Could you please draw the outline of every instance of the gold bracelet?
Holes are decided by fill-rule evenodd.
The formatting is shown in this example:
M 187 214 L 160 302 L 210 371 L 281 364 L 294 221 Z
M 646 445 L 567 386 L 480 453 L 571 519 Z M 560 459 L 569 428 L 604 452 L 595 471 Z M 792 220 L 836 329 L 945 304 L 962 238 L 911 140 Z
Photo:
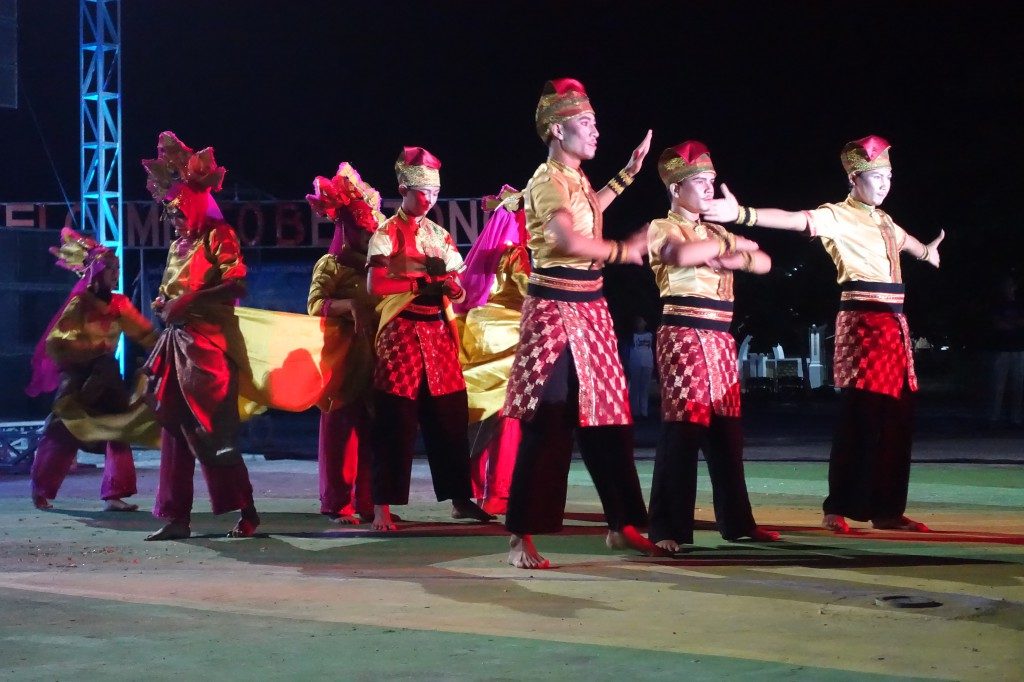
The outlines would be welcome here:
M 635 178 L 635 176 L 631 174 L 625 169 L 622 169 L 616 174 L 615 179 L 625 188 L 632 184 Z
M 728 245 L 726 241 L 723 237 L 718 237 L 719 243 L 719 250 L 717 255 L 718 259 L 725 255 L 728 250 Z
M 756 208 L 751 207 L 739 206 L 738 209 L 738 216 L 736 222 L 737 224 L 745 226 L 755 226 L 757 219 L 757 213 Z
M 917 258 L 922 261 L 927 261 L 930 254 L 927 244 L 922 244 L 924 250 L 922 255 Z
M 731 253 L 735 252 L 736 248 L 736 235 L 728 232 L 724 232 L 724 237 L 727 247 L 727 253 Z
M 618 242 L 614 241 L 609 242 L 610 250 L 606 263 L 615 264 L 618 252 Z
M 756 226 L 758 218 L 758 213 L 756 208 L 752 207 L 748 207 L 748 220 L 746 225 L 752 227 Z
M 628 254 L 628 248 L 627 244 L 623 241 L 618 241 L 617 243 L 619 246 L 619 258 L 617 262 L 621 263 L 625 261 Z
M 752 268 L 753 253 L 749 252 L 742 252 L 743 265 L 742 263 L 741 269 L 746 272 L 750 272 Z
M 625 188 L 623 185 L 618 182 L 616 178 L 612 178 L 614 179 L 609 180 L 606 186 L 610 189 L 617 195 L 621 195 Z
M 737 213 L 736 224 L 743 225 L 745 224 L 748 217 L 748 211 L 746 207 L 742 206 L 737 206 Z

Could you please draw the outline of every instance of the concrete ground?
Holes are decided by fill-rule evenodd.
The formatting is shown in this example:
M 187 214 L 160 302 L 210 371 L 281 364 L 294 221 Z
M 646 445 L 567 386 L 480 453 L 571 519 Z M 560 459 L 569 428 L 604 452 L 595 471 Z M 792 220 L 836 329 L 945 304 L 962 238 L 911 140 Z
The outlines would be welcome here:
M 997 463 L 1024 451 L 1020 437 L 919 441 L 911 484 L 909 511 L 937 531 L 926 535 L 870 530 L 860 523 L 852 536 L 838 537 L 818 528 L 827 467 L 822 461 L 752 461 L 746 470 L 758 522 L 783 532 L 783 543 L 724 543 L 714 529 L 706 470 L 701 470 L 696 546 L 676 559 L 651 559 L 605 549 L 599 504 L 585 470 L 576 462 L 571 473 L 567 527 L 561 535 L 539 538 L 538 545 L 559 567 L 551 571 L 520 571 L 505 564 L 505 535 L 500 524 L 472 525 L 450 522 L 447 506 L 434 502 L 425 463 L 415 463 L 412 504 L 398 511 L 408 520 L 387 536 L 333 525 L 318 514 L 315 462 L 248 458 L 263 524 L 256 539 L 226 539 L 234 518 L 210 516 L 203 483 L 198 477 L 193 539 L 149 544 L 142 538 L 159 524 L 147 513 L 104 513 L 97 497 L 101 471 L 86 467 L 68 478 L 52 512 L 37 512 L 29 502 L 27 477 L 0 477 L 0 677 L 7 679 L 323 679 L 509 680 L 518 679 L 900 679 L 1019 680 L 1024 676 L 1024 466 Z M 156 479 L 156 452 L 138 456 L 141 505 L 151 506 Z M 751 446 L 750 459 L 799 458 L 799 447 Z M 896 595 L 925 598 L 932 606 L 896 609 L 875 600 Z M 651 461 L 638 462 L 644 487 L 650 489 Z M 807 457 L 821 459 L 821 443 L 807 443 Z M 972 463 L 955 463 L 970 452 Z

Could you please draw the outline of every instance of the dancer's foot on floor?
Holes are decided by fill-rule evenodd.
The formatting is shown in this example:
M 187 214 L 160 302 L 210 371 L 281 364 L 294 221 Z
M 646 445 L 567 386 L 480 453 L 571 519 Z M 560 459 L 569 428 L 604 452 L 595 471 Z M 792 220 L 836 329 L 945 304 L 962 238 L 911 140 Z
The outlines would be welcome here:
M 53 508 L 53 506 L 45 496 L 39 495 L 33 495 L 32 498 L 33 504 L 37 509 L 42 510 L 49 510 Z
M 661 540 L 655 543 L 656 546 L 671 554 L 676 554 L 680 552 L 682 548 L 682 545 L 674 540 L 670 539 L 664 539 L 666 540 Z
M 378 531 L 385 532 L 397 530 L 396 519 L 391 515 L 389 505 L 374 505 L 374 514 L 371 526 L 373 530 Z
M 879 520 L 872 521 L 872 527 L 876 529 L 887 530 L 893 530 L 928 533 L 932 531 L 923 523 L 915 521 L 905 516 L 901 516 L 896 518 Z
M 822 522 L 822 527 L 838 534 L 850 534 L 851 530 L 849 525 L 844 517 L 836 514 L 824 514 Z
M 358 525 L 363 522 L 360 517 L 362 514 L 357 516 L 355 510 L 350 504 L 337 511 L 333 512 L 323 512 L 329 519 L 333 523 L 340 525 Z M 369 517 L 372 521 L 372 512 Z
M 240 518 L 234 527 L 227 533 L 227 537 L 236 538 L 246 538 L 254 536 L 257 528 L 260 524 L 260 518 L 253 505 L 242 510 Z
M 514 567 L 524 569 L 551 569 L 551 563 L 540 554 L 536 548 L 530 535 L 521 536 L 513 534 L 510 538 L 509 545 L 508 563 Z
M 451 515 L 453 519 L 470 519 L 482 522 L 487 522 L 492 521 L 496 518 L 486 512 L 470 499 L 452 500 L 452 508 Z
M 609 530 L 606 537 L 606 545 L 611 549 L 633 549 L 649 556 L 668 556 L 667 551 L 655 544 L 645 537 L 633 526 L 627 525 L 619 531 Z
M 507 511 L 508 502 L 507 498 L 485 498 L 480 506 L 483 511 L 492 515 L 505 515 Z
M 171 521 L 158 530 L 145 538 L 146 541 L 165 541 L 183 539 L 187 539 L 191 536 L 190 524 Z
M 106 500 L 104 511 L 113 512 L 133 512 L 138 511 L 139 508 L 137 504 L 129 503 L 120 498 L 111 498 Z
M 748 538 L 756 542 L 772 542 L 779 541 L 781 537 L 779 533 L 775 531 L 765 529 L 755 525 L 749 532 L 735 539 Z

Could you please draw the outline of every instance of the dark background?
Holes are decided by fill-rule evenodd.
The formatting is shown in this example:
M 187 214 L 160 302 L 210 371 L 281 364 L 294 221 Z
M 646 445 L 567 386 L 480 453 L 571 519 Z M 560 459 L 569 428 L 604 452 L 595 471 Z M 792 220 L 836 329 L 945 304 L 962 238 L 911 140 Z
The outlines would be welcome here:
M 349 160 L 386 195 L 394 194 L 392 164 L 402 144 L 424 145 L 441 158 L 444 196 L 476 196 L 495 192 L 505 182 L 521 187 L 546 153 L 534 131 L 533 112 L 543 81 L 570 75 L 586 83 L 603 133 L 597 158 L 585 167 L 598 186 L 620 168 L 648 128 L 655 129 L 651 157 L 637 181 L 606 215 L 607 233 L 619 236 L 664 212 L 668 204 L 654 167 L 660 149 L 690 138 L 708 143 L 720 176 L 745 204 L 800 209 L 844 198 L 847 188 L 837 155 L 844 142 L 874 132 L 893 142 L 894 187 L 884 208 L 922 242 L 946 228 L 942 270 L 905 260 L 909 314 L 915 332 L 955 345 L 983 344 L 984 308 L 995 275 L 1019 267 L 1021 259 L 1022 50 L 1022 25 L 1010 2 L 607 2 L 340 2 L 328 0 L 128 0 L 123 3 L 123 129 L 125 198 L 145 198 L 144 176 L 136 160 L 154 156 L 157 133 L 170 128 L 195 149 L 212 144 L 229 172 L 226 191 L 253 197 L 302 198 L 316 174 L 330 174 L 340 160 Z M 19 2 L 20 109 L 0 111 L 0 201 L 75 200 L 78 193 L 78 0 L 33 0 Z M 834 270 L 820 246 L 800 236 L 752 231 L 776 262 L 772 275 L 738 281 L 738 337 L 748 328 L 760 339 L 800 345 L 807 323 L 830 322 L 837 304 Z M 657 316 L 650 274 L 638 268 L 610 268 L 608 292 L 619 325 L 628 327 L 633 312 Z

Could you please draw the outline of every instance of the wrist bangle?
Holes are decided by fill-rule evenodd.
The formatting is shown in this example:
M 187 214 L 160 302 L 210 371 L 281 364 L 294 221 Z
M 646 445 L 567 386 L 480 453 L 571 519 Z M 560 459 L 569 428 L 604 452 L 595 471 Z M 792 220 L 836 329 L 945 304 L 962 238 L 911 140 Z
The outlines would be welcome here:
M 752 268 L 753 253 L 749 252 L 743 252 L 742 255 L 743 263 L 741 269 L 746 272 L 750 272 Z
M 736 235 L 728 232 L 725 232 L 723 236 L 727 247 L 726 252 L 731 253 L 735 252 L 736 248 Z
M 751 227 L 756 225 L 757 219 L 757 209 L 752 207 L 738 206 L 738 214 L 736 222 L 737 224 Z
M 616 175 L 614 179 L 623 186 L 623 188 L 627 187 L 633 183 L 635 177 L 631 174 L 625 169 L 621 169 Z
M 735 223 L 740 225 L 744 225 L 748 217 L 748 211 L 746 207 L 742 206 L 737 206 L 737 217 Z
M 922 255 L 917 258 L 922 261 L 927 261 L 930 254 L 927 244 L 923 244 L 923 251 Z
M 625 261 L 628 254 L 628 247 L 626 243 L 622 241 L 616 242 L 619 246 L 619 253 L 618 262 L 621 263 Z
M 719 248 L 718 252 L 717 257 L 720 258 L 725 255 L 728 249 L 728 245 L 726 241 L 723 237 L 718 237 L 719 244 Z

